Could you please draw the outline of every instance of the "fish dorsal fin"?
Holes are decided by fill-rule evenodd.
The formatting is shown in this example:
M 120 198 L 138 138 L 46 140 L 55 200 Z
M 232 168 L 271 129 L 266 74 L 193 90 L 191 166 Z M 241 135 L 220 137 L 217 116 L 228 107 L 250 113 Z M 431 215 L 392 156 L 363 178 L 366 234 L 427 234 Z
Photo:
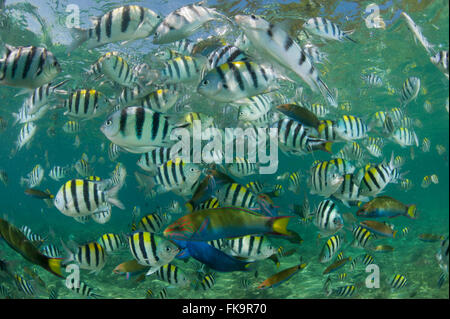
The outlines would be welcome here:
M 101 18 L 102 17 L 95 16 L 90 17 L 89 19 L 94 26 L 94 27 L 100 22 Z
M 7 44 L 5 44 L 6 54 L 5 52 L 6 57 L 10 55 L 9 54 L 13 51 L 17 49 L 17 48 L 11 45 Z

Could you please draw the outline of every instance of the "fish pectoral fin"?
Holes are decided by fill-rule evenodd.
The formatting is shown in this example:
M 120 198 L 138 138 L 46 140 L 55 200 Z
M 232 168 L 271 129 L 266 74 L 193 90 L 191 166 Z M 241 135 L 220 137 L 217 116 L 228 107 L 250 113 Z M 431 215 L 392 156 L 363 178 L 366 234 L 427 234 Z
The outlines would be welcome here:
M 148 276 L 152 274 L 157 271 L 160 267 L 160 266 L 156 267 L 150 267 L 150 268 L 146 274 L 146 276 Z

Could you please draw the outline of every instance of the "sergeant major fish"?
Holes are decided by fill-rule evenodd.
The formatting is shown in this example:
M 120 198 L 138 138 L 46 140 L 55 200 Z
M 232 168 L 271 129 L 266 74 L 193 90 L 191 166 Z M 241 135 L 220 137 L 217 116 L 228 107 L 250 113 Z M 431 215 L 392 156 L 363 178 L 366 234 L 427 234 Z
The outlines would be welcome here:
M 313 91 L 319 90 L 324 96 L 332 99 L 332 105 L 337 107 L 337 103 L 334 99 L 334 94 L 320 77 L 318 71 L 314 66 L 310 59 L 303 49 L 281 28 L 277 27 L 260 17 L 253 15 L 248 16 L 238 15 L 234 17 L 237 23 L 243 30 L 246 36 L 259 52 L 266 56 L 288 70 L 293 72 L 309 85 Z
M 121 41 L 130 41 L 148 37 L 153 33 L 161 21 L 161 16 L 150 9 L 135 5 L 128 5 L 116 8 L 99 17 L 93 19 L 94 27 L 88 29 L 84 29 L 73 27 L 70 30 L 75 40 L 69 46 L 67 51 L 71 52 L 85 42 L 88 49 L 96 48 L 105 44 Z
M 61 68 L 55 56 L 45 48 L 32 46 L 24 47 L 21 46 L 17 47 L 6 45 L 6 52 L 4 57 L 0 61 L 0 84 L 15 87 L 31 89 L 38 88 L 51 81 L 61 72 Z

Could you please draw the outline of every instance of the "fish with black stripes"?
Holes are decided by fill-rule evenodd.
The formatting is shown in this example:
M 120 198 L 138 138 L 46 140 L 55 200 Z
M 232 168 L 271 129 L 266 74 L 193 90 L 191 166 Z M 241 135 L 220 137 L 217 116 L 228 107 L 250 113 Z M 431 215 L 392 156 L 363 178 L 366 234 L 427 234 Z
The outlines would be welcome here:
M 270 60 L 275 62 L 284 68 L 295 74 L 305 82 L 306 82 L 313 91 L 320 91 L 325 98 L 329 98 L 332 106 L 337 107 L 337 102 L 335 99 L 335 92 L 332 92 L 321 78 L 318 69 L 316 69 L 311 60 L 300 45 L 295 42 L 282 28 L 278 27 L 258 16 L 253 15 L 235 15 L 235 21 L 258 52 Z
M 157 278 L 170 284 L 169 288 L 170 287 L 174 287 L 185 288 L 190 286 L 191 281 L 179 267 L 175 265 L 169 263 L 169 264 L 164 265 L 158 269 L 155 273 Z
M 175 142 L 170 139 L 172 131 L 178 128 L 186 127 L 190 123 L 176 124 L 171 123 L 170 118 L 162 114 L 143 107 L 126 107 L 123 109 L 115 112 L 106 119 L 100 129 L 105 136 L 113 143 L 132 153 L 145 153 L 150 151 L 157 147 L 170 146 Z
M 212 69 L 218 66 L 228 62 L 242 61 L 246 61 L 249 59 L 248 55 L 239 48 L 235 46 L 231 45 L 224 45 L 214 50 L 209 54 L 208 59 L 208 69 Z
M 81 269 L 90 270 L 90 273 L 98 274 L 102 270 L 106 263 L 107 256 L 106 251 L 98 242 L 92 242 L 82 245 L 78 245 L 72 252 L 61 240 L 64 250 L 66 251 L 67 257 L 64 259 L 63 264 L 69 264 L 70 262 L 74 262 L 78 264 Z M 75 243 L 72 244 L 76 245 Z
M 329 197 L 337 191 L 343 182 L 344 180 L 343 175 L 339 173 L 338 167 L 332 164 L 328 161 L 324 161 L 319 163 L 310 169 L 310 172 L 308 180 L 308 186 L 311 194 L 317 194 L 325 197 Z
M 320 233 L 328 236 L 334 234 L 340 230 L 344 225 L 344 221 L 338 210 L 337 205 L 331 200 L 327 199 L 320 202 L 314 214 L 315 214 L 313 222 L 315 226 L 319 229 Z
M 264 260 L 268 258 L 277 253 L 277 249 L 275 247 L 266 236 L 247 235 L 247 236 L 240 237 L 227 240 L 227 245 L 230 249 L 229 253 L 233 256 L 237 256 L 241 258 L 246 258 L 247 261 L 255 261 Z
M 126 246 L 126 242 L 120 234 L 111 233 L 107 233 L 105 234 L 104 234 L 99 238 L 97 242 L 102 246 L 107 254 L 109 254 L 117 251 L 121 249 Z
M 408 77 L 403 84 L 401 91 L 401 101 L 404 107 L 405 106 L 411 101 L 416 99 L 418 95 L 420 90 L 421 82 L 419 78 L 417 77 Z
M 20 46 L 16 47 L 6 44 L 5 45 L 5 55 L 0 61 L 0 85 L 4 85 L 9 86 L 28 89 L 34 89 L 42 86 L 52 81 L 61 71 L 61 67 L 53 53 L 43 47 L 27 46 Z
M 105 95 L 97 90 L 93 89 L 79 89 L 75 91 L 70 93 L 68 98 L 63 103 L 62 107 L 66 110 L 64 114 L 74 118 L 81 119 L 89 119 L 100 116 L 108 110 L 111 106 L 110 102 Z
M 110 189 L 105 190 L 102 182 L 93 181 L 81 179 L 74 179 L 68 181 L 63 185 L 60 188 L 54 199 L 55 207 L 64 215 L 72 217 L 78 217 L 92 214 L 104 208 L 104 207 L 108 202 L 124 210 L 123 204 L 116 197 L 118 192 L 122 186 L 119 184 Z
M 210 21 L 219 19 L 220 20 L 228 20 L 228 18 L 215 10 L 215 9 L 206 7 L 200 3 L 195 3 L 177 9 L 164 18 L 155 31 L 153 39 L 153 43 L 158 44 L 163 44 L 178 41 L 186 38 L 198 31 L 204 24 Z
M 267 66 L 258 64 L 250 61 L 236 61 L 234 62 L 228 62 L 218 66 L 205 74 L 202 79 L 197 88 L 197 92 L 206 97 L 222 102 L 233 102 L 247 98 L 270 91 L 276 87 L 276 79 L 279 77 L 272 68 Z
M 303 25 L 303 29 L 304 29 L 313 34 L 329 40 L 335 40 L 339 41 L 348 40 L 352 42 L 357 43 L 356 41 L 349 37 L 355 30 L 347 31 L 342 30 L 340 26 L 333 22 L 325 18 L 321 17 L 315 17 L 307 20 Z
M 146 38 L 151 35 L 162 20 L 161 16 L 155 12 L 147 8 L 135 5 L 126 5 L 114 9 L 99 17 L 93 19 L 94 27 L 87 29 L 73 27 L 69 30 L 74 38 L 73 42 L 68 46 L 68 52 L 71 52 L 86 42 L 86 48 L 91 49 L 110 43 L 122 41 L 127 42 L 134 40 Z
M 139 264 L 150 267 L 147 273 L 147 276 L 157 271 L 162 266 L 171 262 L 180 251 L 180 250 L 176 245 L 162 237 L 149 232 L 137 231 L 128 236 L 128 240 L 130 251 L 133 256 Z
M 327 141 L 323 139 L 314 137 L 315 136 L 310 135 L 306 127 L 299 122 L 288 118 L 284 118 L 271 126 L 278 129 L 278 140 L 280 149 L 285 153 L 298 156 L 315 151 L 320 150 L 331 153 L 332 142 Z

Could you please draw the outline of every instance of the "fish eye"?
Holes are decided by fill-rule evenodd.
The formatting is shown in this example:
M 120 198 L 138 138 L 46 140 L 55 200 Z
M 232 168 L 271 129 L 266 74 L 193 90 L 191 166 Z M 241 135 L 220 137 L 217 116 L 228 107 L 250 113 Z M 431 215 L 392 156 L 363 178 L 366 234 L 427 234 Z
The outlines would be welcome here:
M 162 17 L 159 15 L 158 14 L 156 18 L 159 19 Z
M 252 14 L 250 17 L 254 20 L 256 20 L 256 16 Z
M 203 85 L 208 85 L 209 84 L 209 80 L 204 80 L 203 83 Z
M 228 89 L 228 85 L 227 84 L 223 84 L 222 86 L 224 89 Z
M 112 125 L 112 121 L 113 120 L 109 119 L 105 122 L 105 126 L 109 126 Z

